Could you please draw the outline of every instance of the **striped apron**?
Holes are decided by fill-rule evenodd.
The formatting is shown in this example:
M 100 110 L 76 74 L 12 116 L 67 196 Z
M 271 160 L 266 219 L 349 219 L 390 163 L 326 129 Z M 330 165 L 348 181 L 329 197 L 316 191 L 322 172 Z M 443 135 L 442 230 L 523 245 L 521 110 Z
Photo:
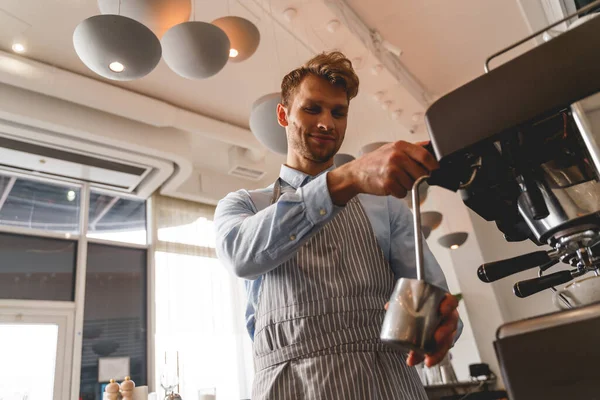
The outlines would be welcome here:
M 354 197 L 343 210 L 304 244 L 291 259 L 263 276 L 256 313 L 254 348 L 255 373 L 252 400 L 309 399 L 382 400 L 394 399 L 413 400 L 426 400 L 427 396 L 415 369 L 405 365 L 406 355 L 386 346 L 378 339 L 385 312 L 383 306 L 389 300 L 394 284 L 393 274 L 376 239 L 370 223 L 358 199 Z

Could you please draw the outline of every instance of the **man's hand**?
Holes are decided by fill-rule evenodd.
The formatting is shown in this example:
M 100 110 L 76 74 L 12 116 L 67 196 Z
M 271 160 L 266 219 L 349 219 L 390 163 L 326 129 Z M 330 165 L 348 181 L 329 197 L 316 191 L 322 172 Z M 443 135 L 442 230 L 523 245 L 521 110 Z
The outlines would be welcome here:
M 442 319 L 434 334 L 434 338 L 436 343 L 435 349 L 435 353 L 423 355 L 412 351 L 408 354 L 407 365 L 414 366 L 425 360 L 425 364 L 428 368 L 442 361 L 452 346 L 455 338 L 459 320 L 459 316 L 457 310 L 458 302 L 454 296 L 447 294 L 440 304 L 440 311 Z
M 425 366 L 430 367 L 442 361 L 452 346 L 457 330 L 459 319 L 457 308 L 459 303 L 454 296 L 447 294 L 440 304 L 441 321 L 434 334 L 434 338 L 436 343 L 435 349 L 435 353 L 425 355 L 411 351 L 407 359 L 407 365 L 414 366 L 425 360 Z M 389 303 L 386 302 L 385 309 L 388 309 Z
M 328 175 L 328 185 L 333 202 L 338 205 L 343 205 L 358 193 L 364 193 L 382 196 L 391 195 L 402 199 L 412 188 L 414 182 L 421 177 L 440 167 L 434 156 L 423 147 L 424 142 L 415 144 L 402 141 L 398 141 L 383 146 L 378 149 L 363 156 L 332 171 Z

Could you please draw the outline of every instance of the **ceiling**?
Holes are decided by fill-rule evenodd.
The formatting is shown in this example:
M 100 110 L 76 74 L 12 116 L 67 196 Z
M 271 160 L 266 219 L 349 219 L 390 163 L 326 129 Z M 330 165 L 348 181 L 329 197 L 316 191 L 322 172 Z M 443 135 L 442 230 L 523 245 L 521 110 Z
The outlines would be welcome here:
M 0 50 L 9 53 L 14 40 L 23 40 L 28 48 L 23 57 L 143 95 L 211 119 L 229 124 L 249 136 L 248 121 L 253 102 L 265 94 L 278 91 L 282 76 L 318 52 L 339 49 L 352 59 L 361 81 L 359 96 L 351 103 L 349 127 L 341 151 L 357 156 L 361 146 L 371 142 L 403 140 L 412 141 L 426 140 L 428 136 L 421 117 L 428 106 L 415 97 L 415 86 L 434 99 L 483 74 L 483 62 L 487 56 L 527 35 L 531 29 L 521 10 L 521 2 L 530 0 L 391 1 L 387 0 L 243 0 L 194 0 L 193 19 L 209 22 L 224 15 L 237 15 L 248 19 L 257 25 L 262 38 L 258 50 L 250 59 L 241 63 L 230 63 L 217 75 L 201 81 L 188 80 L 173 73 L 163 61 L 147 77 L 131 82 L 107 81 L 88 70 L 75 53 L 72 42 L 73 31 L 80 22 L 100 12 L 95 0 L 49 0 L 39 1 L 3 0 L 0 4 Z M 368 28 L 378 31 L 382 38 L 402 50 L 398 65 L 408 76 L 414 77 L 412 89 L 406 81 L 399 81 L 393 71 L 385 68 L 374 74 L 374 68 L 382 63 L 381 53 L 374 52 L 352 26 L 342 24 L 333 34 L 326 26 L 335 17 L 347 23 L 336 11 L 336 7 L 350 7 Z M 208 136 L 194 134 L 188 147 L 194 170 L 227 173 L 227 152 L 233 140 L 222 140 L 216 135 Z M 276 175 L 284 156 L 267 153 L 265 164 L 269 170 L 266 181 Z M 261 185 L 265 182 L 238 182 L 231 183 L 227 190 Z M 288 21 L 282 12 L 291 7 L 297 10 L 295 17 Z M 529 44 L 508 55 L 513 56 L 527 49 Z M 396 110 L 402 111 L 399 118 L 391 118 Z M 214 201 L 223 193 L 213 193 Z M 451 211 L 440 210 L 447 216 Z
M 402 139 L 412 140 L 409 131 L 415 123 L 412 119 L 413 113 L 425 111 L 411 99 L 400 96 L 403 86 L 384 73 L 376 77 L 369 71 L 379 61 L 345 28 L 331 34 L 326 28 L 327 22 L 336 17 L 321 0 L 230 0 L 222 1 L 196 0 L 193 19 L 208 21 L 231 14 L 246 18 L 257 24 L 261 34 L 261 43 L 253 57 L 242 63 L 230 63 L 217 75 L 203 81 L 191 81 L 174 74 L 163 61 L 147 77 L 131 82 L 107 82 L 231 124 L 247 128 L 252 103 L 261 95 L 278 90 L 281 77 L 318 51 L 340 49 L 355 61 L 361 81 L 361 91 L 351 110 L 351 121 L 345 150 L 356 152 L 360 146 L 371 141 Z M 402 50 L 401 61 L 432 95 L 441 95 L 481 74 L 483 61 L 488 54 L 524 36 L 528 29 L 515 1 L 498 0 L 449 2 L 441 1 L 413 2 L 378 0 L 349 0 L 349 4 L 369 26 Z M 72 43 L 72 34 L 76 26 L 84 19 L 99 13 L 97 2 L 80 0 L 46 0 L 42 2 L 4 0 L 0 8 L 0 48 L 8 52 L 16 37 L 25 39 L 27 47 L 26 57 L 99 80 L 105 80 L 87 69 L 76 55 Z M 394 121 L 372 96 L 380 90 L 386 91 L 386 99 L 392 99 L 390 110 L 401 109 L 406 111 L 402 121 Z M 289 23 L 283 18 L 282 11 L 290 6 L 297 10 L 296 17 Z M 426 133 L 419 125 L 421 136 Z

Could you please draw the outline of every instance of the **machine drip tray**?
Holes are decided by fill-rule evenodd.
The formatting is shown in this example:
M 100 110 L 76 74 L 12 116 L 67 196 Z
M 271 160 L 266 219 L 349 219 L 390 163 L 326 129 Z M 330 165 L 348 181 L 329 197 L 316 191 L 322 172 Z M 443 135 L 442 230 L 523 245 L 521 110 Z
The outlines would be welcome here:
M 600 400 L 600 303 L 595 303 L 590 305 L 531 318 L 502 325 L 497 332 L 497 338 L 494 345 L 510 400 L 532 400 L 536 399 L 553 400 Z

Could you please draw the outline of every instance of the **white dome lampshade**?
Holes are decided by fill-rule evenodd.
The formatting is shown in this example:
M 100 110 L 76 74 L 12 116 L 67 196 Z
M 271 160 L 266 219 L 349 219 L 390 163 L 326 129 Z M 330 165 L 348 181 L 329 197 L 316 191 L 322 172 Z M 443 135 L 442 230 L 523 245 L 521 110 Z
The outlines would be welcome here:
M 434 231 L 437 227 L 438 228 L 442 221 L 442 214 L 438 212 L 434 211 L 428 211 L 426 212 L 422 212 L 421 215 L 421 224 L 424 228 L 425 226 Z
M 432 229 L 430 227 L 426 226 L 422 226 L 421 230 L 424 237 L 426 240 L 429 237 L 432 231 Z
M 354 160 L 355 160 L 355 157 L 349 154 L 341 153 L 339 153 L 334 155 L 334 164 L 337 168 L 345 164 Z
M 163 51 L 163 58 L 168 66 L 177 74 L 188 79 L 206 79 L 218 73 L 227 63 L 229 56 L 230 42 L 225 32 L 216 26 L 209 23 L 198 21 L 180 23 L 168 30 L 161 39 Z
M 447 248 L 454 250 L 461 246 L 461 245 L 465 243 L 468 237 L 468 233 L 464 232 L 457 232 L 453 233 L 447 234 L 438 239 L 439 244 Z
M 160 38 L 172 27 L 178 24 L 189 21 L 192 8 L 191 0 L 128 0 L 124 1 L 116 0 L 98 0 L 99 9 L 102 14 L 117 14 L 131 18 L 145 25 Z
M 376 150 L 382 146 L 391 142 L 375 142 L 363 146 L 359 151 L 359 156 L 361 156 L 368 153 Z
M 258 29 L 253 23 L 246 19 L 235 16 L 228 16 L 217 19 L 211 23 L 222 29 L 227 35 L 230 41 L 230 45 L 229 62 L 241 62 L 247 59 L 253 55 L 258 47 L 260 40 L 260 33 Z
M 281 94 L 277 92 L 263 96 L 254 102 L 250 116 L 249 124 L 252 132 L 255 136 L 265 147 L 274 152 L 280 154 L 287 154 L 287 138 L 285 128 L 279 125 L 277 118 L 277 106 L 281 101 Z
M 101 76 L 112 80 L 127 81 L 142 78 L 153 70 L 161 59 L 161 47 L 158 38 L 144 25 L 127 17 L 116 15 L 96 15 L 81 22 L 76 28 L 73 35 L 73 42 L 76 53 L 84 64 L 91 70 Z

